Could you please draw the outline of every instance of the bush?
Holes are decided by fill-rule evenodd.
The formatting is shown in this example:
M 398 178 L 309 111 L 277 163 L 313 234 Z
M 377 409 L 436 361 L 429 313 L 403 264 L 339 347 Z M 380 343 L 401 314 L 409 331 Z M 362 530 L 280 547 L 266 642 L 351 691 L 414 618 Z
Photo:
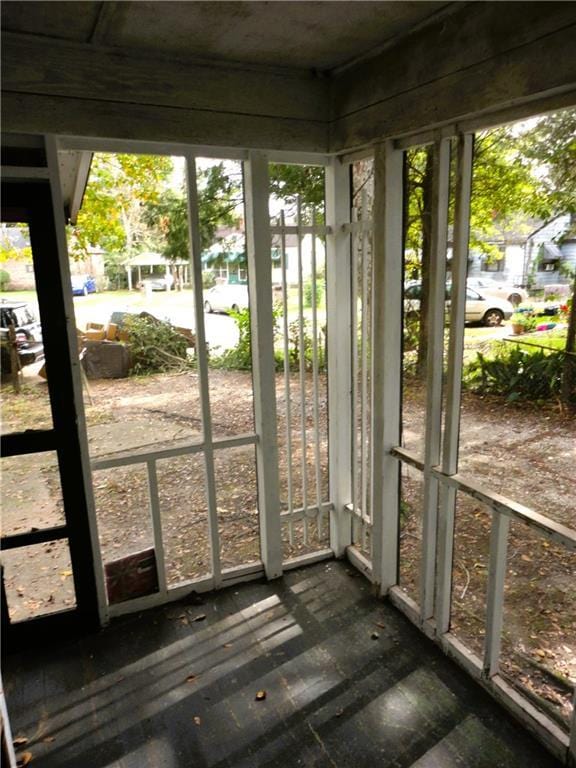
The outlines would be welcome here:
M 311 277 L 303 284 L 303 299 L 305 307 L 312 307 L 312 296 L 313 282 Z M 316 284 L 316 306 L 319 307 L 322 303 L 324 292 L 324 281 L 323 277 L 317 277 Z
M 7 271 L 2 269 L 1 271 L 0 269 L 0 290 L 3 291 L 7 289 L 8 285 L 10 282 L 10 275 Z
M 523 348 L 519 345 L 514 346 L 498 341 L 494 346 L 493 356 L 489 358 L 481 353 L 477 353 L 476 359 L 465 366 L 463 379 L 466 386 L 473 391 L 503 396 L 510 402 L 518 400 L 539 401 L 555 399 L 560 396 L 564 356 L 561 352 L 554 352 L 541 349 Z
M 128 316 L 125 321 L 125 328 L 129 335 L 129 343 L 132 360 L 132 367 L 131 372 L 135 375 L 146 375 L 178 368 L 183 368 L 189 365 L 187 354 L 188 340 L 176 331 L 169 323 L 158 320 L 150 316 Z
M 204 289 L 211 289 L 216 283 L 215 273 L 211 270 L 204 270 L 202 273 L 202 285 Z
M 251 370 L 252 365 L 251 356 L 251 331 L 250 312 L 249 308 L 230 311 L 230 315 L 236 322 L 239 332 L 239 338 L 237 344 L 233 349 L 227 350 L 221 355 L 211 358 L 211 364 L 215 366 L 227 369 L 246 370 Z

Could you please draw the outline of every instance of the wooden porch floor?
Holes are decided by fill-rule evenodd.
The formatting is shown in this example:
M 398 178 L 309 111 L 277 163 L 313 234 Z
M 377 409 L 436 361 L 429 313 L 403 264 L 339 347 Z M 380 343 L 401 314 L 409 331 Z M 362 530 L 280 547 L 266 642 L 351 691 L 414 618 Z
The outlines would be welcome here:
M 24 735 L 37 768 L 131 768 L 330 767 L 505 768 L 544 768 L 559 765 L 529 735 L 394 608 L 372 597 L 368 582 L 347 565 L 332 561 L 287 573 L 282 581 L 236 586 L 210 596 L 203 604 L 179 603 L 118 620 L 99 634 L 40 652 L 10 656 L 3 672 L 14 736 Z M 265 691 L 266 699 L 257 702 L 257 691 Z

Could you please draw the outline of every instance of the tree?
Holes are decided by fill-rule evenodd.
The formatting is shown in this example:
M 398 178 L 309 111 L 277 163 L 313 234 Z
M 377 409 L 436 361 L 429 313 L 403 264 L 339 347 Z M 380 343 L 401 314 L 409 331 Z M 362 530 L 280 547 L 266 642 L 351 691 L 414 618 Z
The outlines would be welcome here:
M 240 220 L 237 210 L 242 201 L 241 188 L 241 176 L 226 168 L 226 163 L 220 162 L 198 172 L 197 176 L 199 223 L 201 251 L 205 251 L 215 242 L 218 229 L 224 227 L 236 227 Z M 146 219 L 151 226 L 157 225 L 164 239 L 161 249 L 164 256 L 171 261 L 184 260 L 189 259 L 188 220 L 187 195 L 185 189 L 178 192 L 168 188 L 158 199 L 149 203 L 146 209 Z
M 562 111 L 541 119 L 532 130 L 523 137 L 523 153 L 536 164 L 541 172 L 542 183 L 553 212 L 571 213 L 571 226 L 572 234 L 576 233 L 576 108 Z M 569 315 L 562 379 L 562 400 L 567 407 L 576 406 L 576 273 L 573 277 L 572 296 Z
M 127 259 L 140 247 L 153 247 L 158 239 L 158 234 L 149 224 L 143 215 L 146 206 L 159 199 L 164 190 L 173 171 L 173 160 L 169 157 L 159 156 L 97 153 L 93 157 L 89 180 L 76 224 L 70 227 L 71 254 L 74 258 L 82 259 L 87 257 L 91 248 L 99 248 L 109 253 L 123 255 Z

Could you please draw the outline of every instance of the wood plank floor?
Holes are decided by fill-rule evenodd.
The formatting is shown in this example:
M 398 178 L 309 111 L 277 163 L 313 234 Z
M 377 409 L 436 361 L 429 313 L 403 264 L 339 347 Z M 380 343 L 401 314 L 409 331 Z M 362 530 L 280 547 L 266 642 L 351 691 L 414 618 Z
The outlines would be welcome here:
M 559 765 L 532 738 L 394 608 L 372 597 L 368 582 L 344 564 L 331 561 L 288 573 L 281 581 L 236 586 L 208 597 L 203 604 L 180 603 L 121 619 L 97 635 L 32 654 L 9 656 L 3 673 L 14 734 L 28 737 L 35 768 L 290 768 L 303 765 L 318 768 L 417 768 L 548 768 Z M 257 702 L 257 691 L 265 691 L 266 699 Z

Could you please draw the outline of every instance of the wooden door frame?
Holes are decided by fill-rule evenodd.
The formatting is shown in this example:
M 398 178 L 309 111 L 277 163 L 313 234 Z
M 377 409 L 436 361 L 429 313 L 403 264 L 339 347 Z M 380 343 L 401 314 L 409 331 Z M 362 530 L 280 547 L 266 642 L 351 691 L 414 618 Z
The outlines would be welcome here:
M 67 342 L 67 316 L 64 301 L 63 275 L 60 261 L 51 187 L 49 181 L 2 181 L 2 222 L 27 223 L 29 227 L 47 370 L 49 374 L 48 385 L 53 423 L 52 429 L 33 430 L 1 436 L 1 453 L 3 457 L 53 450 L 57 452 L 64 508 L 65 523 L 50 529 L 43 529 L 2 538 L 2 549 L 11 549 L 59 539 L 68 539 L 77 604 L 75 608 L 15 623 L 10 622 L 4 595 L 2 609 L 2 627 L 5 634 L 3 648 L 9 651 L 25 644 L 44 643 L 48 637 L 58 637 L 97 629 L 100 625 L 96 576 L 75 400 L 71 351 Z

